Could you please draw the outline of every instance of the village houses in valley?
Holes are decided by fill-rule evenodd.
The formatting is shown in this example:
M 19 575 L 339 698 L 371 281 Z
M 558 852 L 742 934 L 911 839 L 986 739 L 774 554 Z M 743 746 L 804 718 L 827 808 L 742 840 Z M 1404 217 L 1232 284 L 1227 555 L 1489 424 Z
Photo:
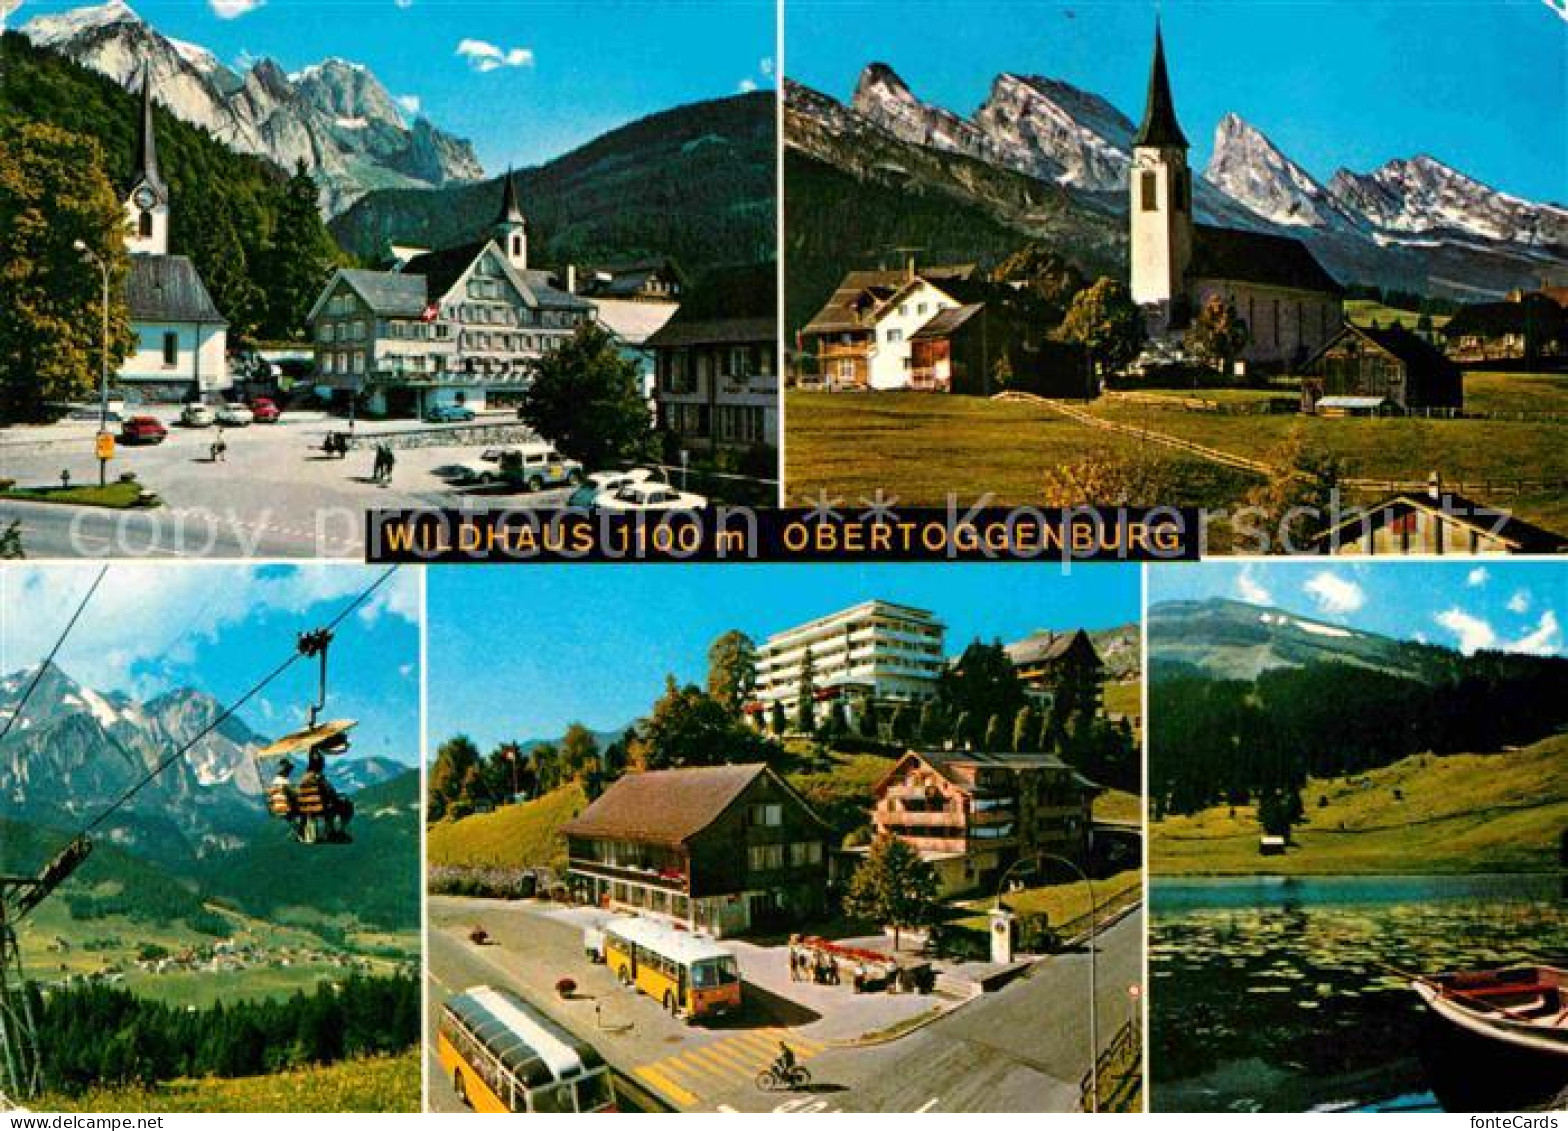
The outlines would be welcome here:
M 117 372 L 119 385 L 145 402 L 180 402 L 213 398 L 232 387 L 227 365 L 227 325 L 190 258 L 169 253 L 169 229 L 173 202 L 170 190 L 159 169 L 154 121 L 154 95 L 150 67 L 143 64 L 137 150 L 130 188 L 125 200 L 128 229 L 125 248 L 131 254 L 125 292 L 136 346 Z
M 368 409 L 375 414 L 422 416 L 438 405 L 462 405 L 475 410 L 513 404 L 526 386 L 531 361 L 557 348 L 594 315 L 593 303 L 561 286 L 551 272 L 531 267 L 527 225 L 517 199 L 514 177 L 509 173 L 503 180 L 501 206 L 488 236 L 437 251 L 415 251 L 390 270 L 337 269 L 309 313 L 319 382 L 344 398 L 368 395 Z

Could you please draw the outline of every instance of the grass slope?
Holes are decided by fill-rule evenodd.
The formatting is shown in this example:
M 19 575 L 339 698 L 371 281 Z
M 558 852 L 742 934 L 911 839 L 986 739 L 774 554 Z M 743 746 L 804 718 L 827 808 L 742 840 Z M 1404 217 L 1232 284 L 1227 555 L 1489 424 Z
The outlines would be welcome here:
M 1151 824 L 1151 873 L 1162 875 L 1418 874 L 1549 870 L 1557 866 L 1562 836 L 1568 828 L 1568 736 L 1558 736 L 1520 750 L 1488 755 L 1416 756 L 1350 779 L 1312 780 L 1302 794 L 1307 819 L 1294 833 L 1295 844 L 1284 856 L 1263 857 L 1258 854 L 1259 827 L 1253 807 L 1214 807 L 1190 816 L 1170 818 Z
M 1133 822 L 1143 820 L 1143 799 L 1137 794 L 1121 790 L 1110 789 L 1096 797 L 1093 804 L 1092 816 L 1097 820 Z
M 897 759 L 869 753 L 846 753 L 834 751 L 826 753 L 817 763 L 786 774 L 786 779 L 833 829 L 840 841 L 852 833 L 869 828 L 874 788 L 892 768 Z
M 787 394 L 788 435 L 786 480 L 792 505 L 823 492 L 852 500 L 871 496 L 881 487 L 906 505 L 942 505 L 950 492 L 971 501 L 990 491 L 997 506 L 1040 502 L 1045 469 L 1078 462 L 1093 454 L 1132 458 L 1140 447 L 1135 440 L 1073 422 L 1041 406 L 953 396 L 906 393 L 856 395 L 792 391 Z M 1162 449 L 1158 454 L 1179 468 L 1183 487 L 1178 496 L 1161 501 L 1171 505 L 1215 505 L 1245 493 L 1254 477 Z
M 1005 903 L 1008 908 L 1021 915 L 1045 914 L 1051 924 L 1066 924 L 1088 914 L 1092 908 L 1102 908 L 1124 899 L 1141 888 L 1141 869 L 1133 868 L 1096 881 L 1092 891 L 1081 881 L 1026 888 L 1006 895 Z M 994 897 L 989 895 L 984 898 L 966 901 L 963 906 L 980 914 L 957 921 L 958 925 L 979 930 L 989 929 L 987 913 L 993 907 Z
M 132 1113 L 223 1112 L 419 1112 L 421 1104 L 421 1054 L 416 1048 L 395 1056 L 358 1059 L 329 1066 L 263 1076 L 226 1079 L 180 1080 L 148 1088 L 99 1089 L 71 1098 L 45 1096 L 35 1107 L 46 1112 Z
M 516 867 L 549 865 L 561 870 L 566 864 L 566 847 L 558 829 L 586 808 L 587 800 L 581 786 L 573 784 L 553 791 L 531 801 L 454 821 L 441 821 L 429 827 L 427 838 L 427 859 L 431 866 L 458 867 Z

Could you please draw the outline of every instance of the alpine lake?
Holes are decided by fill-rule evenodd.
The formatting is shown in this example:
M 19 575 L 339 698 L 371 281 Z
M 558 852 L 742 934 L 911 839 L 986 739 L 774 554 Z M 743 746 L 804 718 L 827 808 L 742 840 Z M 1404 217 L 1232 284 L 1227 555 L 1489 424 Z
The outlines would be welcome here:
M 1568 875 L 1437 876 L 1153 878 L 1150 896 L 1150 1047 L 1152 1111 L 1223 1112 L 1517 1110 L 1542 1102 L 1539 1097 L 1509 1093 L 1507 1064 L 1477 1064 L 1473 1050 L 1459 1050 L 1448 1027 L 1430 1018 L 1407 975 L 1540 963 L 1561 966 L 1568 962 Z M 1452 1086 L 1473 1074 L 1501 1087 L 1501 1094 L 1457 1097 Z M 1458 1107 L 1486 1102 L 1496 1107 Z

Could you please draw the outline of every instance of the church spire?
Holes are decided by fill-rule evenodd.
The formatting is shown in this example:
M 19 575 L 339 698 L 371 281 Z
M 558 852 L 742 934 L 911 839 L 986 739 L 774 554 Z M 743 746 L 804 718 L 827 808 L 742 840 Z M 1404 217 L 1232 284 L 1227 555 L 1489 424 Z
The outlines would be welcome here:
M 1144 117 L 1133 143 L 1134 147 L 1173 147 L 1188 149 L 1188 142 L 1176 118 L 1167 71 L 1161 27 L 1157 16 L 1156 21 L 1154 52 L 1149 81 Z
M 144 184 L 161 193 L 166 189 L 158 168 L 153 111 L 152 79 L 149 61 L 144 61 L 142 72 L 142 104 L 136 161 L 133 177 L 133 184 Z
M 496 221 L 496 225 L 524 224 L 524 218 L 518 203 L 512 170 L 509 165 L 504 181 L 504 188 L 502 205 Z

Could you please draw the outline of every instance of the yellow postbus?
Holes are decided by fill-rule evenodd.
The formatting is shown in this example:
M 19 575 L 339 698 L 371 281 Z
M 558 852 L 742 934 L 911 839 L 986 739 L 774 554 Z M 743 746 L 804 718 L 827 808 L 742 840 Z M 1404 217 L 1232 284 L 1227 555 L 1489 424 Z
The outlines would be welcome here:
M 438 1027 L 437 1056 L 458 1097 L 476 1112 L 493 1113 L 515 1112 L 562 1113 L 615 1111 L 614 1090 L 608 1068 L 596 1049 L 577 1039 L 550 1018 L 509 991 L 486 986 L 472 988 L 445 1001 Z
M 736 1011 L 741 1006 L 741 978 L 733 953 L 714 942 L 642 917 L 608 921 L 602 928 L 603 956 L 610 970 L 624 985 L 633 986 L 662 1004 L 670 1013 L 693 1019 Z

